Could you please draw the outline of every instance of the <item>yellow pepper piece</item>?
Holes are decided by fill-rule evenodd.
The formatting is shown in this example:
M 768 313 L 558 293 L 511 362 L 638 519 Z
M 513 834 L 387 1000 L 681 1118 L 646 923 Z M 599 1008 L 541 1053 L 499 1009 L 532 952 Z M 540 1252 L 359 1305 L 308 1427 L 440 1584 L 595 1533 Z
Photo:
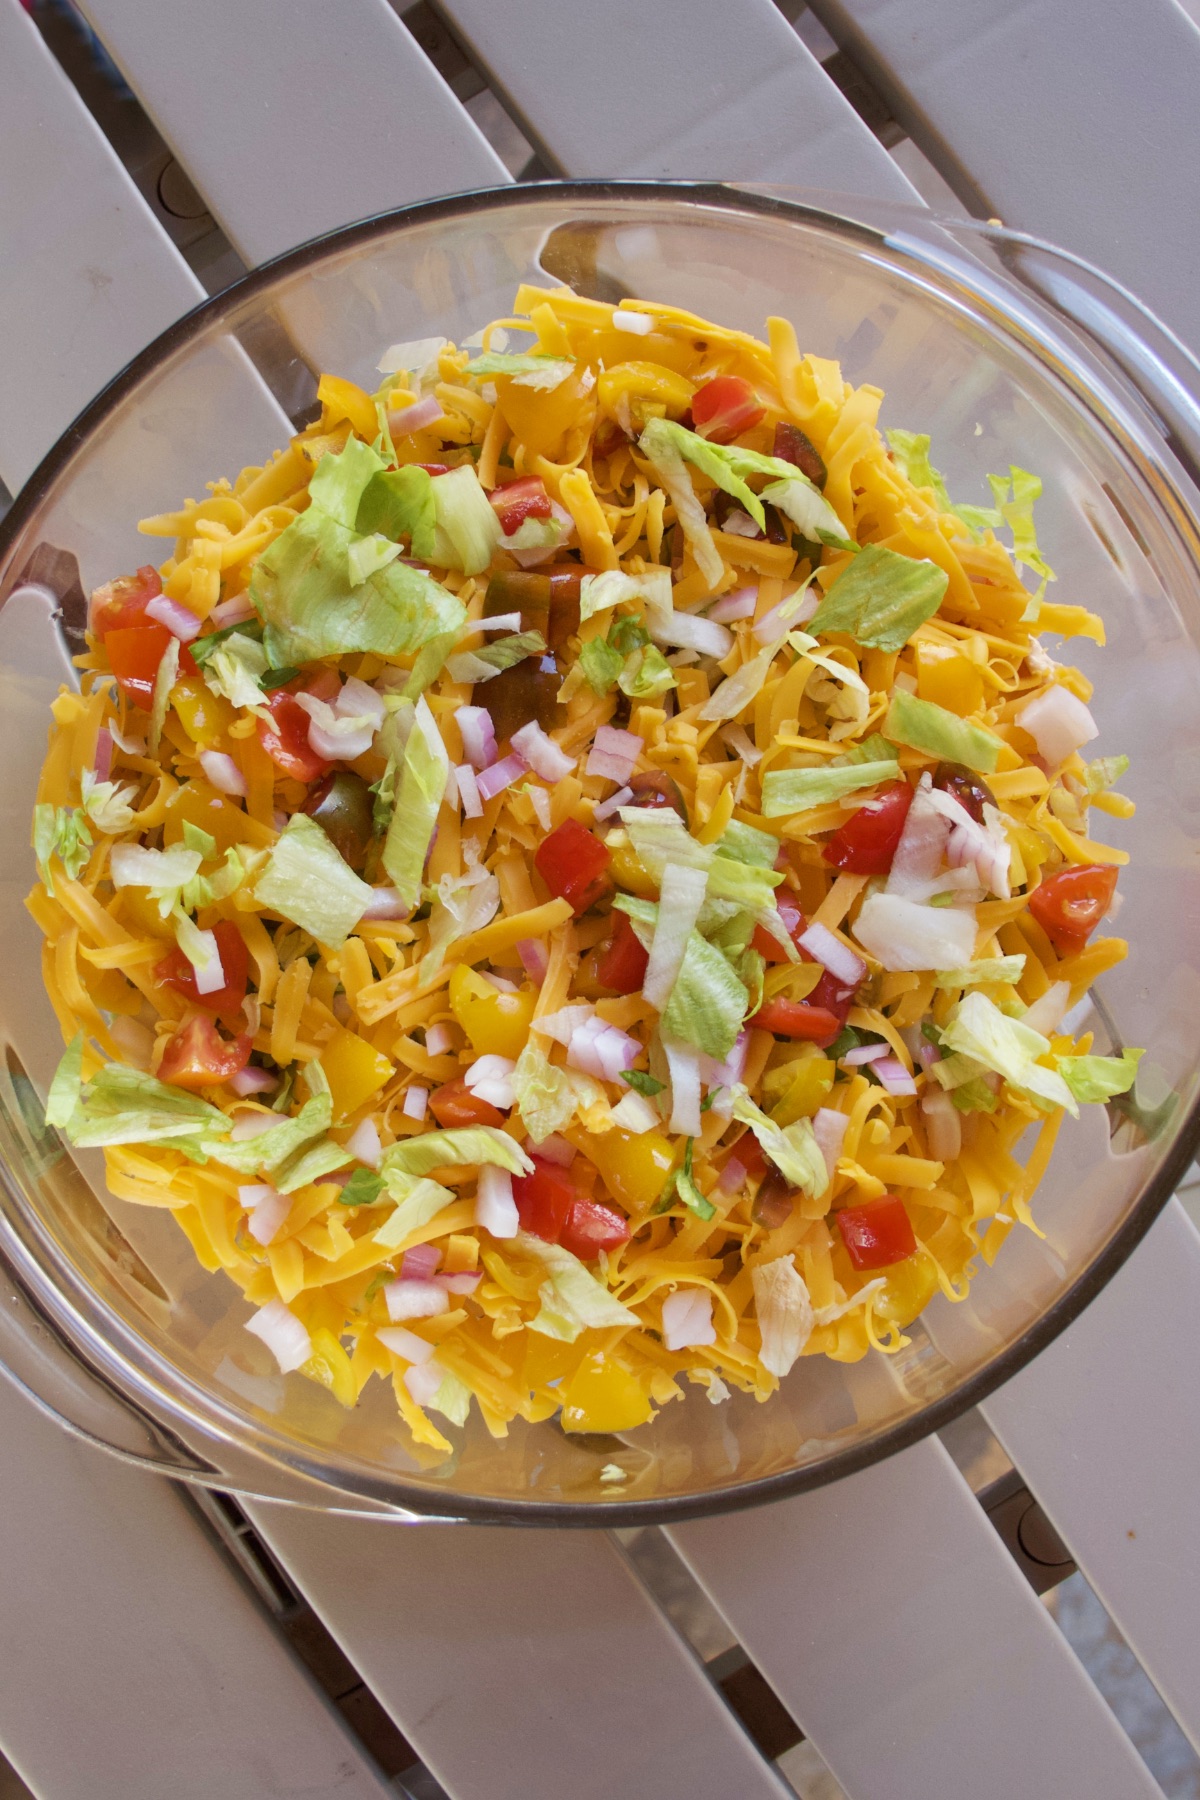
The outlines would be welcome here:
M 917 651 L 918 696 L 961 717 L 968 717 L 982 706 L 984 694 L 983 679 L 977 663 L 947 646 L 929 643 L 918 643 Z
M 577 1148 L 596 1166 L 611 1196 L 627 1211 L 635 1215 L 645 1214 L 659 1200 L 674 1162 L 674 1147 L 663 1134 L 653 1130 L 638 1134 L 613 1129 L 600 1135 L 572 1132 L 568 1133 Z
M 478 1054 L 494 1054 L 516 1059 L 524 1048 L 537 999 L 534 989 L 528 988 L 514 994 L 501 991 L 467 965 L 459 963 L 449 981 L 449 1002 L 451 1010 Z
M 829 1058 L 818 1056 L 795 1060 L 774 1073 L 789 1077 L 777 1102 L 771 1109 L 771 1119 L 782 1128 L 791 1125 L 803 1117 L 812 1117 L 823 1104 L 833 1085 L 835 1065 Z
M 900 1327 L 908 1325 L 919 1315 L 938 1289 L 939 1284 L 934 1259 L 922 1248 L 915 1253 L 884 1271 L 885 1286 L 874 1295 L 874 1310 L 878 1316 Z
M 615 1432 L 631 1429 L 647 1421 L 652 1412 L 650 1400 L 634 1376 L 601 1352 L 586 1357 L 564 1391 L 561 1424 L 566 1431 Z
M 618 887 L 638 897 L 657 900 L 659 892 L 658 884 L 636 853 L 624 830 L 613 830 L 605 841 L 611 857 L 611 872 Z
M 356 433 L 370 443 L 378 433 L 378 424 L 373 400 L 357 384 L 345 379 L 325 374 L 319 379 L 318 398 L 325 410 L 322 427 L 327 430 L 334 424 L 342 420 L 348 420 Z
M 244 814 L 205 783 L 193 780 L 178 788 L 166 802 L 163 830 L 164 844 L 169 845 L 182 841 L 184 822 L 190 823 L 210 834 L 216 840 L 217 850 L 221 853 L 246 837 L 246 819 Z
M 619 364 L 603 371 L 598 379 L 598 397 L 602 411 L 622 424 L 640 430 L 651 414 L 681 416 L 690 406 L 696 385 L 685 377 L 659 364 L 638 360 Z
M 321 1326 L 311 1333 L 312 1355 L 301 1367 L 301 1372 L 329 1389 L 343 1406 L 351 1409 L 357 1401 L 357 1386 L 348 1355 L 333 1333 Z
M 578 371 L 552 390 L 539 390 L 517 384 L 509 377 L 499 377 L 496 381 L 499 408 L 511 432 L 533 457 L 542 456 L 553 462 L 560 460 L 559 454 L 568 431 L 583 421 L 594 403 L 583 380 L 583 371 Z
M 176 682 L 171 694 L 171 704 L 189 738 L 200 745 L 210 745 L 220 740 L 237 718 L 231 704 L 222 697 L 211 693 L 201 678 L 184 675 Z
M 330 1086 L 335 1117 L 345 1117 L 355 1112 L 373 1095 L 383 1088 L 394 1072 L 393 1062 L 352 1031 L 343 1029 L 338 1031 L 321 1052 L 321 1064 Z

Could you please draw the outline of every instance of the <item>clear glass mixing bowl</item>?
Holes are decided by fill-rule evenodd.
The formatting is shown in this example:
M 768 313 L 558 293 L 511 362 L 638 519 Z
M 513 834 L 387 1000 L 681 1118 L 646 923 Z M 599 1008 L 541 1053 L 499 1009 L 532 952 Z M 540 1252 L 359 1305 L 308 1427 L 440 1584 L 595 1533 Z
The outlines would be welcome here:
M 0 830 L 7 847 L 0 883 L 5 978 L 0 988 L 0 1358 L 12 1378 L 72 1429 L 173 1476 L 331 1509 L 562 1525 L 661 1521 L 781 1497 L 848 1473 L 936 1428 L 1014 1372 L 1070 1321 L 1136 1244 L 1186 1168 L 1197 1139 L 1196 1070 L 1200 1060 L 1200 919 L 1195 871 L 1200 825 L 1200 569 L 1196 369 L 1180 346 L 1130 297 L 1081 263 L 1017 235 L 887 206 L 712 186 L 553 183 L 450 198 L 364 222 L 285 256 L 199 308 L 148 348 L 83 414 L 33 476 L 0 532 Z M 249 1308 L 222 1274 L 205 1274 L 170 1217 L 108 1196 L 98 1155 L 74 1155 L 40 1123 L 43 1093 L 62 1046 L 39 976 L 40 938 L 21 901 L 35 877 L 28 830 L 51 697 L 65 678 L 86 590 L 155 554 L 134 523 L 269 455 L 312 410 L 318 373 L 326 367 L 374 387 L 376 361 L 387 344 L 441 333 L 459 340 L 507 309 L 517 282 L 563 283 L 601 298 L 642 295 L 757 332 L 771 312 L 792 317 L 802 343 L 885 390 L 884 423 L 932 433 L 936 458 L 957 498 L 986 502 L 985 473 L 1017 462 L 1044 477 L 1039 529 L 1063 597 L 1099 610 L 1108 624 L 1108 650 L 1074 642 L 1069 653 L 1094 679 L 1103 751 L 1128 751 L 1137 817 L 1116 831 L 1133 858 L 1121 881 L 1131 958 L 1106 979 L 1092 1019 L 1102 1049 L 1121 1041 L 1147 1047 L 1132 1108 L 1066 1122 L 1034 1209 L 1047 1236 L 1016 1232 L 960 1305 L 935 1300 L 899 1355 L 846 1366 L 803 1359 L 767 1405 L 739 1395 L 714 1408 L 697 1389 L 627 1438 L 571 1437 L 549 1422 L 493 1440 L 475 1415 L 446 1461 L 409 1444 L 387 1388 L 375 1381 L 351 1413 L 302 1376 L 279 1377 L 266 1349 L 242 1329 Z M 616 1490 L 599 1477 L 615 1461 L 627 1474 Z

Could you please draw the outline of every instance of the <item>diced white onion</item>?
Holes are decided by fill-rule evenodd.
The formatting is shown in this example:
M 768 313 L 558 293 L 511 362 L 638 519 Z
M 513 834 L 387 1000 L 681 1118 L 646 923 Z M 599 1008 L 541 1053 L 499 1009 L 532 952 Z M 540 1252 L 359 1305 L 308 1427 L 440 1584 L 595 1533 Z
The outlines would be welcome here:
M 1064 980 L 1051 984 L 1043 994 L 1028 1007 L 1020 1022 L 1047 1037 L 1056 1032 L 1064 1020 L 1070 999 L 1070 984 Z
M 243 622 L 256 618 L 256 613 L 247 590 L 221 602 L 213 608 L 205 622 L 207 626 L 213 629 L 222 629 L 229 625 Z
M 406 1088 L 402 1110 L 405 1116 L 419 1121 L 425 1118 L 428 1106 L 429 1090 L 425 1087 L 413 1084 Z
M 464 816 L 469 819 L 481 817 L 483 812 L 483 802 L 480 794 L 475 770 L 468 764 L 454 765 L 453 772 Z
M 513 1194 L 511 1174 L 497 1166 L 486 1164 L 480 1167 L 474 1215 L 475 1223 L 497 1238 L 506 1239 L 515 1237 L 519 1229 L 519 1216 Z
M 862 1066 L 892 1055 L 891 1047 L 886 1041 L 871 1044 L 856 1046 L 845 1052 L 839 1060 L 846 1067 Z
M 511 735 L 511 744 L 534 772 L 548 782 L 555 783 L 574 771 L 576 759 L 562 750 L 536 721 L 531 721 Z
M 261 1339 L 274 1356 L 281 1372 L 286 1373 L 299 1368 L 308 1361 L 312 1353 L 312 1346 L 308 1331 L 300 1320 L 278 1299 L 272 1299 L 257 1311 L 247 1323 L 246 1329 Z
M 716 1342 L 716 1333 L 713 1321 L 713 1301 L 711 1292 L 705 1288 L 680 1287 L 667 1295 L 662 1304 L 663 1341 L 668 1351 L 674 1352 L 691 1347 L 698 1347 Z
M 845 986 L 857 987 L 866 976 L 867 967 L 860 957 L 823 925 L 815 923 L 808 927 L 797 942 L 805 949 Z
M 887 892 L 911 898 L 925 896 L 925 884 L 938 873 L 948 840 L 950 826 L 933 802 L 930 778 L 926 772 L 914 793 L 894 855 L 887 882 Z
M 400 1279 L 385 1284 L 382 1290 L 391 1320 L 395 1322 L 411 1318 L 434 1316 L 448 1310 L 450 1301 L 445 1290 L 427 1280 Z
M 635 1135 L 639 1135 L 662 1124 L 659 1115 L 648 1099 L 631 1089 L 612 1110 L 612 1121 L 618 1128 Z
M 227 753 L 212 751 L 201 751 L 198 759 L 206 777 L 213 788 L 224 794 L 243 798 L 247 791 L 245 780 L 233 757 Z
M 451 1028 L 447 1021 L 426 1026 L 425 1035 L 425 1048 L 431 1056 L 443 1055 L 452 1049 L 454 1040 Z
M 405 918 L 411 909 L 403 905 L 397 889 L 393 886 L 383 886 L 372 889 L 372 897 L 361 916 L 362 920 L 384 920 Z
M 346 1148 L 355 1159 L 373 1169 L 378 1169 L 382 1155 L 382 1146 L 377 1126 L 373 1118 L 369 1117 L 360 1122 L 346 1143 Z
M 377 1329 L 376 1336 L 385 1347 L 417 1367 L 426 1364 L 434 1356 L 434 1346 L 402 1326 L 385 1326 Z
M 616 781 L 620 786 L 627 783 L 644 748 L 644 739 L 634 734 L 603 725 L 596 732 L 593 746 L 586 765 L 585 773 Z
M 853 929 L 858 942 L 889 972 L 914 972 L 963 967 L 971 960 L 976 932 L 974 911 L 956 907 L 933 908 L 887 892 L 870 895 L 863 905 Z
M 617 1080 L 622 1072 L 632 1067 L 641 1047 L 636 1040 L 593 1014 L 572 1032 L 567 1051 L 567 1063 L 600 1080 Z
M 1075 751 L 1098 735 L 1098 728 L 1088 708 L 1064 686 L 1056 684 L 1037 696 L 1015 715 L 1015 722 L 1035 739 L 1039 754 L 1049 766 L 1057 766 Z
M 735 640 L 725 626 L 709 618 L 672 609 L 649 621 L 651 634 L 655 642 L 661 645 L 677 645 L 685 649 L 692 649 L 703 655 L 719 658 L 727 656 Z
M 759 593 L 758 586 L 744 586 L 733 590 L 721 598 L 708 610 L 707 617 L 720 623 L 726 624 L 754 616 Z
M 509 1110 L 516 1104 L 512 1080 L 516 1065 L 514 1060 L 495 1054 L 484 1054 L 468 1067 L 463 1078 L 469 1091 L 480 1099 L 503 1110 Z
M 647 335 L 653 330 L 654 322 L 652 315 L 633 311 L 618 307 L 611 314 L 611 324 L 616 329 L 634 335 Z
M 416 1403 L 421 1406 L 427 1405 L 435 1398 L 444 1378 L 444 1368 L 433 1359 L 422 1365 L 414 1364 L 404 1371 L 403 1380 L 406 1388 Z
M 229 1084 L 235 1093 L 242 1097 L 248 1097 L 254 1094 L 272 1092 L 279 1087 L 279 1078 L 265 1069 L 255 1066 L 248 1066 L 229 1078 Z
M 478 706 L 463 706 L 456 709 L 454 716 L 459 728 L 463 746 L 463 753 L 476 771 L 481 771 L 495 762 L 497 755 L 497 745 L 493 722 L 486 708 Z
M 554 1013 L 535 1018 L 533 1022 L 533 1029 L 561 1044 L 566 1045 L 570 1042 L 573 1033 L 594 1015 L 592 1007 L 585 1002 L 578 1002 L 560 1009 Z
M 829 1176 L 832 1181 L 837 1160 L 840 1155 L 849 1121 L 848 1115 L 833 1108 L 819 1108 L 813 1118 L 813 1129 L 816 1140 L 826 1164 Z
M 219 992 L 227 983 L 215 934 L 212 930 L 198 931 L 194 935 L 202 944 L 207 953 L 203 961 L 198 962 L 190 957 L 197 993 L 203 995 Z
M 549 835 L 552 828 L 552 808 L 551 797 L 547 790 L 531 783 L 527 785 L 526 791 L 541 829 Z
M 254 1184 L 253 1187 L 239 1186 L 239 1197 L 249 1213 L 248 1226 L 249 1233 L 257 1242 L 265 1247 L 271 1244 L 290 1212 L 292 1196 L 278 1193 L 270 1184 Z M 252 1192 L 258 1196 L 253 1200 L 248 1197 Z
M 739 508 L 733 508 L 726 516 L 722 526 L 723 530 L 733 535 L 748 538 L 758 538 L 764 535 L 753 519 L 746 512 Z

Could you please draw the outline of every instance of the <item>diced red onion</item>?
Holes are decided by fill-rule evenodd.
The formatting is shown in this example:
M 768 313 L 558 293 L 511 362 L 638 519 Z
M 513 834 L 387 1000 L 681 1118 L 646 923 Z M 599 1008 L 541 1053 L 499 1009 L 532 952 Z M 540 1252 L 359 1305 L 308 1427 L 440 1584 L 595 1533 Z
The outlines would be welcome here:
M 104 782 L 108 780 L 110 775 L 114 745 L 112 735 L 107 727 L 102 727 L 98 730 L 94 766 L 97 781 Z
M 305 691 L 295 694 L 296 702 L 310 715 L 308 742 L 315 754 L 328 761 L 352 761 L 365 754 L 372 746 L 377 728 L 377 722 L 374 710 L 364 716 L 366 721 L 355 731 L 346 733 L 336 730 L 333 722 L 360 715 L 339 713 L 337 707 Z
M 460 731 L 464 755 L 476 771 L 481 771 L 495 762 L 497 755 L 497 744 L 493 722 L 486 708 L 478 706 L 462 706 L 455 710 L 455 719 Z
M 733 637 L 725 626 L 707 617 L 682 611 L 671 610 L 664 613 L 660 620 L 650 623 L 651 634 L 657 643 L 696 651 L 701 655 L 720 658 L 728 654 L 733 645 Z
M 831 1179 L 837 1159 L 840 1155 L 849 1120 L 848 1115 L 832 1108 L 819 1108 L 812 1120 L 814 1136 L 823 1156 Z
M 493 1237 L 505 1239 L 515 1237 L 519 1228 L 519 1217 L 512 1189 L 512 1181 L 509 1173 L 495 1165 L 485 1164 L 480 1168 L 474 1216 L 475 1223 L 490 1233 Z
M 391 1320 L 396 1323 L 410 1318 L 435 1316 L 448 1310 L 449 1300 L 445 1290 L 426 1279 L 417 1280 L 402 1277 L 385 1285 L 382 1290 Z
M 515 993 L 519 990 L 517 984 L 493 970 L 480 971 L 483 979 L 489 982 L 497 991 L 505 993 Z
M 267 1131 L 272 1129 L 281 1122 L 280 1117 L 272 1112 L 244 1111 L 237 1114 L 233 1119 L 230 1131 L 230 1141 L 235 1143 L 253 1140 Z M 265 1073 L 265 1071 L 253 1071 L 257 1073 Z
M 926 1039 L 922 1038 L 917 1045 L 914 1054 L 914 1058 L 923 1070 L 927 1070 L 936 1062 L 940 1060 L 942 1054 L 939 1046 Z
M 728 1159 L 717 1183 L 717 1190 L 724 1195 L 736 1192 L 744 1181 L 747 1173 L 746 1166 L 735 1153 Z
M 1015 722 L 1035 739 L 1039 753 L 1050 766 L 1056 766 L 1078 749 L 1098 735 L 1098 728 L 1088 708 L 1064 686 L 1055 684 L 1031 700 L 1015 717 Z
M 244 622 L 257 616 L 247 590 L 221 602 L 213 608 L 206 622 L 210 626 L 215 629 L 222 629 L 232 624 Z
M 923 1092 L 920 1104 L 925 1123 L 928 1148 L 934 1160 L 949 1162 L 959 1157 L 962 1145 L 962 1116 L 954 1105 L 950 1094 L 931 1082 Z
M 423 1365 L 414 1365 L 405 1370 L 402 1379 L 407 1390 L 414 1401 L 420 1406 L 428 1405 L 435 1397 L 442 1384 L 445 1370 L 433 1359 Z
M 536 721 L 531 721 L 510 736 L 512 747 L 525 761 L 534 772 L 548 782 L 555 783 L 574 771 L 576 759 L 562 750 Z
M 519 610 L 511 613 L 483 617 L 474 622 L 477 628 L 482 631 L 496 631 L 501 630 L 515 632 L 520 632 L 522 628 L 522 619 Z
M 749 1031 L 742 1030 L 725 1059 L 720 1062 L 701 1053 L 700 1068 L 701 1079 L 710 1087 L 732 1087 L 742 1079 L 749 1047 Z
M 163 625 L 182 643 L 189 643 L 199 635 L 202 622 L 190 608 L 161 592 L 146 604 L 145 616 Z
M 614 757 L 594 749 L 589 754 L 585 773 L 621 784 L 626 783 L 632 770 L 629 761 L 624 758 Z
M 616 1081 L 622 1072 L 632 1067 L 642 1047 L 636 1040 L 593 1014 L 588 1020 L 572 1031 L 567 1050 L 567 1063 L 600 1080 Z
M 904 1095 L 916 1093 L 916 1087 L 913 1078 L 896 1057 L 890 1056 L 878 1060 L 872 1064 L 873 1072 L 887 1091 L 895 1095 Z
M 557 1134 L 551 1134 L 535 1145 L 534 1149 L 538 1156 L 559 1166 L 569 1167 L 575 1158 L 576 1152 L 573 1146 L 564 1138 Z
M 226 753 L 208 750 L 199 752 L 199 760 L 205 775 L 212 787 L 221 793 L 237 797 L 244 797 L 247 791 L 246 783 L 238 766 L 233 757 Z
M 361 717 L 373 719 L 375 731 L 382 725 L 387 710 L 382 695 L 372 686 L 356 677 L 351 677 L 346 680 L 333 704 L 338 716 L 344 718 L 357 718 Z
M 434 1346 L 402 1326 L 384 1326 L 377 1329 L 376 1336 L 383 1345 L 412 1364 L 419 1366 L 428 1362 L 434 1355 Z
M 274 1091 L 279 1085 L 279 1078 L 263 1068 L 252 1066 L 248 1066 L 229 1078 L 229 1085 L 238 1096 L 245 1097 L 258 1093 L 266 1093 Z
M 515 945 L 523 967 L 535 985 L 540 986 L 544 982 L 548 967 L 549 957 L 544 941 L 532 939 L 522 939 Z
M 753 628 L 753 635 L 758 642 L 764 645 L 774 642 L 784 636 L 788 630 L 802 625 L 814 616 L 821 602 L 822 594 L 811 585 L 806 591 L 799 605 L 793 609 L 794 595 L 786 597 L 756 622 Z
M 426 428 L 444 416 L 442 404 L 435 396 L 429 396 L 411 405 L 388 413 L 388 425 L 393 437 L 407 435 Z
M 539 824 L 543 831 L 549 834 L 552 829 L 552 809 L 551 796 L 546 789 L 531 783 L 525 789 Z
M 892 1055 L 891 1045 L 884 1041 L 876 1043 L 856 1046 L 846 1051 L 839 1059 L 844 1066 L 853 1067 L 873 1063 Z
M 472 1293 L 482 1279 L 482 1271 L 462 1271 L 453 1273 L 441 1273 L 434 1277 L 436 1284 L 442 1286 L 449 1294 L 466 1295 Z
M 932 791 L 928 775 L 923 775 L 909 807 L 902 832 L 894 854 L 887 884 L 887 892 L 913 898 L 926 892 L 924 884 L 935 877 L 941 865 L 949 834 L 949 825 L 932 799 Z
M 410 1085 L 405 1092 L 402 1110 L 405 1116 L 420 1121 L 426 1117 L 430 1090 L 420 1085 Z
M 312 1346 L 308 1331 L 300 1320 L 278 1299 L 272 1299 L 257 1311 L 247 1323 L 246 1329 L 261 1339 L 273 1355 L 281 1371 L 285 1373 L 300 1368 L 312 1355 Z
M 437 1269 L 441 1258 L 441 1253 L 434 1244 L 424 1243 L 413 1247 L 406 1251 L 403 1257 L 401 1267 L 401 1279 L 408 1281 L 429 1281 Z
M 453 776 L 464 816 L 469 819 L 481 817 L 483 812 L 483 803 L 480 794 L 476 774 L 470 764 L 454 765 Z
M 596 732 L 593 747 L 586 763 L 586 773 L 615 781 L 621 786 L 627 783 L 645 746 L 642 737 L 612 727 L 602 726 Z
M 1005 900 L 1010 897 L 1009 871 L 1011 860 L 1011 850 L 1001 817 L 995 809 L 985 803 L 985 824 L 978 823 L 954 796 L 940 789 L 932 789 L 927 796 L 929 803 L 950 826 L 945 855 L 952 869 L 973 868 L 980 885 Z
M 613 793 L 605 800 L 594 807 L 593 820 L 598 823 L 602 822 L 622 807 L 632 802 L 633 798 L 632 790 L 627 786 L 623 786 Z
M 707 618 L 725 624 L 754 616 L 759 591 L 757 586 L 743 586 L 732 591 L 719 600 L 708 610 Z
M 478 1098 L 503 1110 L 510 1110 L 516 1102 L 511 1078 L 516 1066 L 513 1060 L 497 1054 L 486 1054 L 476 1059 L 465 1072 L 463 1078 L 468 1090 Z
M 856 988 L 866 976 L 867 966 L 863 960 L 823 925 L 816 923 L 810 925 L 797 941 L 842 984 Z
M 386 885 L 372 889 L 372 896 L 361 916 L 361 920 L 394 920 L 407 918 L 410 909 L 403 904 L 396 888 Z
M 369 1117 L 360 1122 L 346 1143 L 346 1149 L 360 1162 L 369 1167 L 378 1169 L 382 1156 L 382 1146 L 377 1126 L 373 1118 Z
M 711 1292 L 704 1288 L 692 1287 L 680 1287 L 665 1297 L 662 1304 L 663 1341 L 668 1351 L 675 1352 L 686 1348 L 702 1346 L 716 1342 L 716 1333 L 712 1317 L 713 1301 Z
M 477 789 L 482 800 L 489 801 L 530 771 L 524 758 L 516 753 L 512 753 L 485 769 L 477 776 Z
M 426 1026 L 425 1037 L 425 1048 L 431 1056 L 443 1055 L 452 1049 L 454 1040 L 450 1026 L 446 1021 Z

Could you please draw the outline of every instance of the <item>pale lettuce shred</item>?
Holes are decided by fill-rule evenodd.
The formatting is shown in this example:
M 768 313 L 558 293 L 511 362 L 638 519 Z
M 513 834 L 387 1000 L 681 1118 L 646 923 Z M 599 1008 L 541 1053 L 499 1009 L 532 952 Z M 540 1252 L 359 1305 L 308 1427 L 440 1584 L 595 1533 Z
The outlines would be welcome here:
M 1058 1069 L 1075 1099 L 1081 1103 L 1101 1103 L 1129 1091 L 1136 1079 L 1138 1064 L 1145 1051 L 1140 1049 L 1126 1049 L 1119 1058 L 1089 1055 L 1072 1056 L 1066 1055 L 1058 1058 Z
M 276 912 L 309 933 L 320 944 L 339 949 L 372 900 L 372 889 L 351 870 L 318 823 L 303 813 L 295 813 L 288 821 L 255 884 L 255 898 L 262 907 Z
M 1063 1107 L 1076 1118 L 1079 1109 L 1070 1087 L 1061 1074 L 1042 1065 L 1041 1059 L 1051 1051 L 1049 1041 L 1040 1033 L 1000 1012 L 994 1003 L 978 992 L 971 992 L 954 1007 L 942 1035 L 943 1048 L 969 1057 L 1039 1104 L 1051 1107 Z
M 53 895 L 55 891 L 50 863 L 53 856 L 57 856 L 69 880 L 76 880 L 87 863 L 93 842 L 84 813 L 80 808 L 56 807 L 47 803 L 38 803 L 34 809 L 32 842 L 41 877 L 48 893 Z
M 423 1176 L 414 1176 L 394 1167 L 381 1166 L 380 1173 L 388 1195 L 396 1202 L 394 1210 L 374 1235 L 374 1242 L 388 1249 L 396 1249 L 412 1232 L 422 1229 L 458 1198 L 455 1192 Z
M 744 1086 L 739 1084 L 733 1089 L 732 1116 L 750 1127 L 763 1150 L 787 1181 L 814 1197 L 819 1197 L 829 1187 L 830 1175 L 824 1157 L 816 1140 L 810 1119 L 803 1118 L 782 1129 L 764 1114 L 752 1100 Z
M 794 1258 L 790 1255 L 752 1264 L 751 1277 L 761 1335 L 760 1359 L 767 1370 L 779 1378 L 788 1374 L 807 1343 L 816 1321 L 807 1285 L 794 1266 Z
M 542 1264 L 547 1270 L 547 1279 L 539 1288 L 540 1310 L 527 1328 L 543 1335 L 571 1343 L 586 1329 L 605 1329 L 639 1324 L 637 1315 L 620 1303 L 601 1282 L 594 1277 L 580 1260 L 562 1246 L 549 1243 L 529 1233 L 519 1232 L 514 1241 L 518 1251 Z
M 382 861 L 405 907 L 415 907 L 420 897 L 424 868 L 449 774 L 449 758 L 432 712 L 423 696 L 416 703 L 395 782 L 395 802 L 383 850 Z
M 437 1130 L 399 1141 L 384 1152 L 379 1169 L 387 1185 L 398 1174 L 421 1176 L 438 1167 L 493 1164 L 518 1175 L 529 1174 L 533 1166 L 527 1154 L 515 1140 L 499 1128 L 482 1125 L 449 1130 Z
M 537 1021 L 516 1063 L 512 1078 L 512 1084 L 518 1110 L 534 1145 L 564 1128 L 576 1113 L 577 1097 L 568 1071 L 554 1065 L 536 1041 Z
M 255 709 L 264 707 L 264 695 L 259 682 L 268 668 L 267 656 L 262 643 L 244 633 L 235 631 L 221 641 L 204 661 L 200 672 L 209 690 L 239 709 Z

